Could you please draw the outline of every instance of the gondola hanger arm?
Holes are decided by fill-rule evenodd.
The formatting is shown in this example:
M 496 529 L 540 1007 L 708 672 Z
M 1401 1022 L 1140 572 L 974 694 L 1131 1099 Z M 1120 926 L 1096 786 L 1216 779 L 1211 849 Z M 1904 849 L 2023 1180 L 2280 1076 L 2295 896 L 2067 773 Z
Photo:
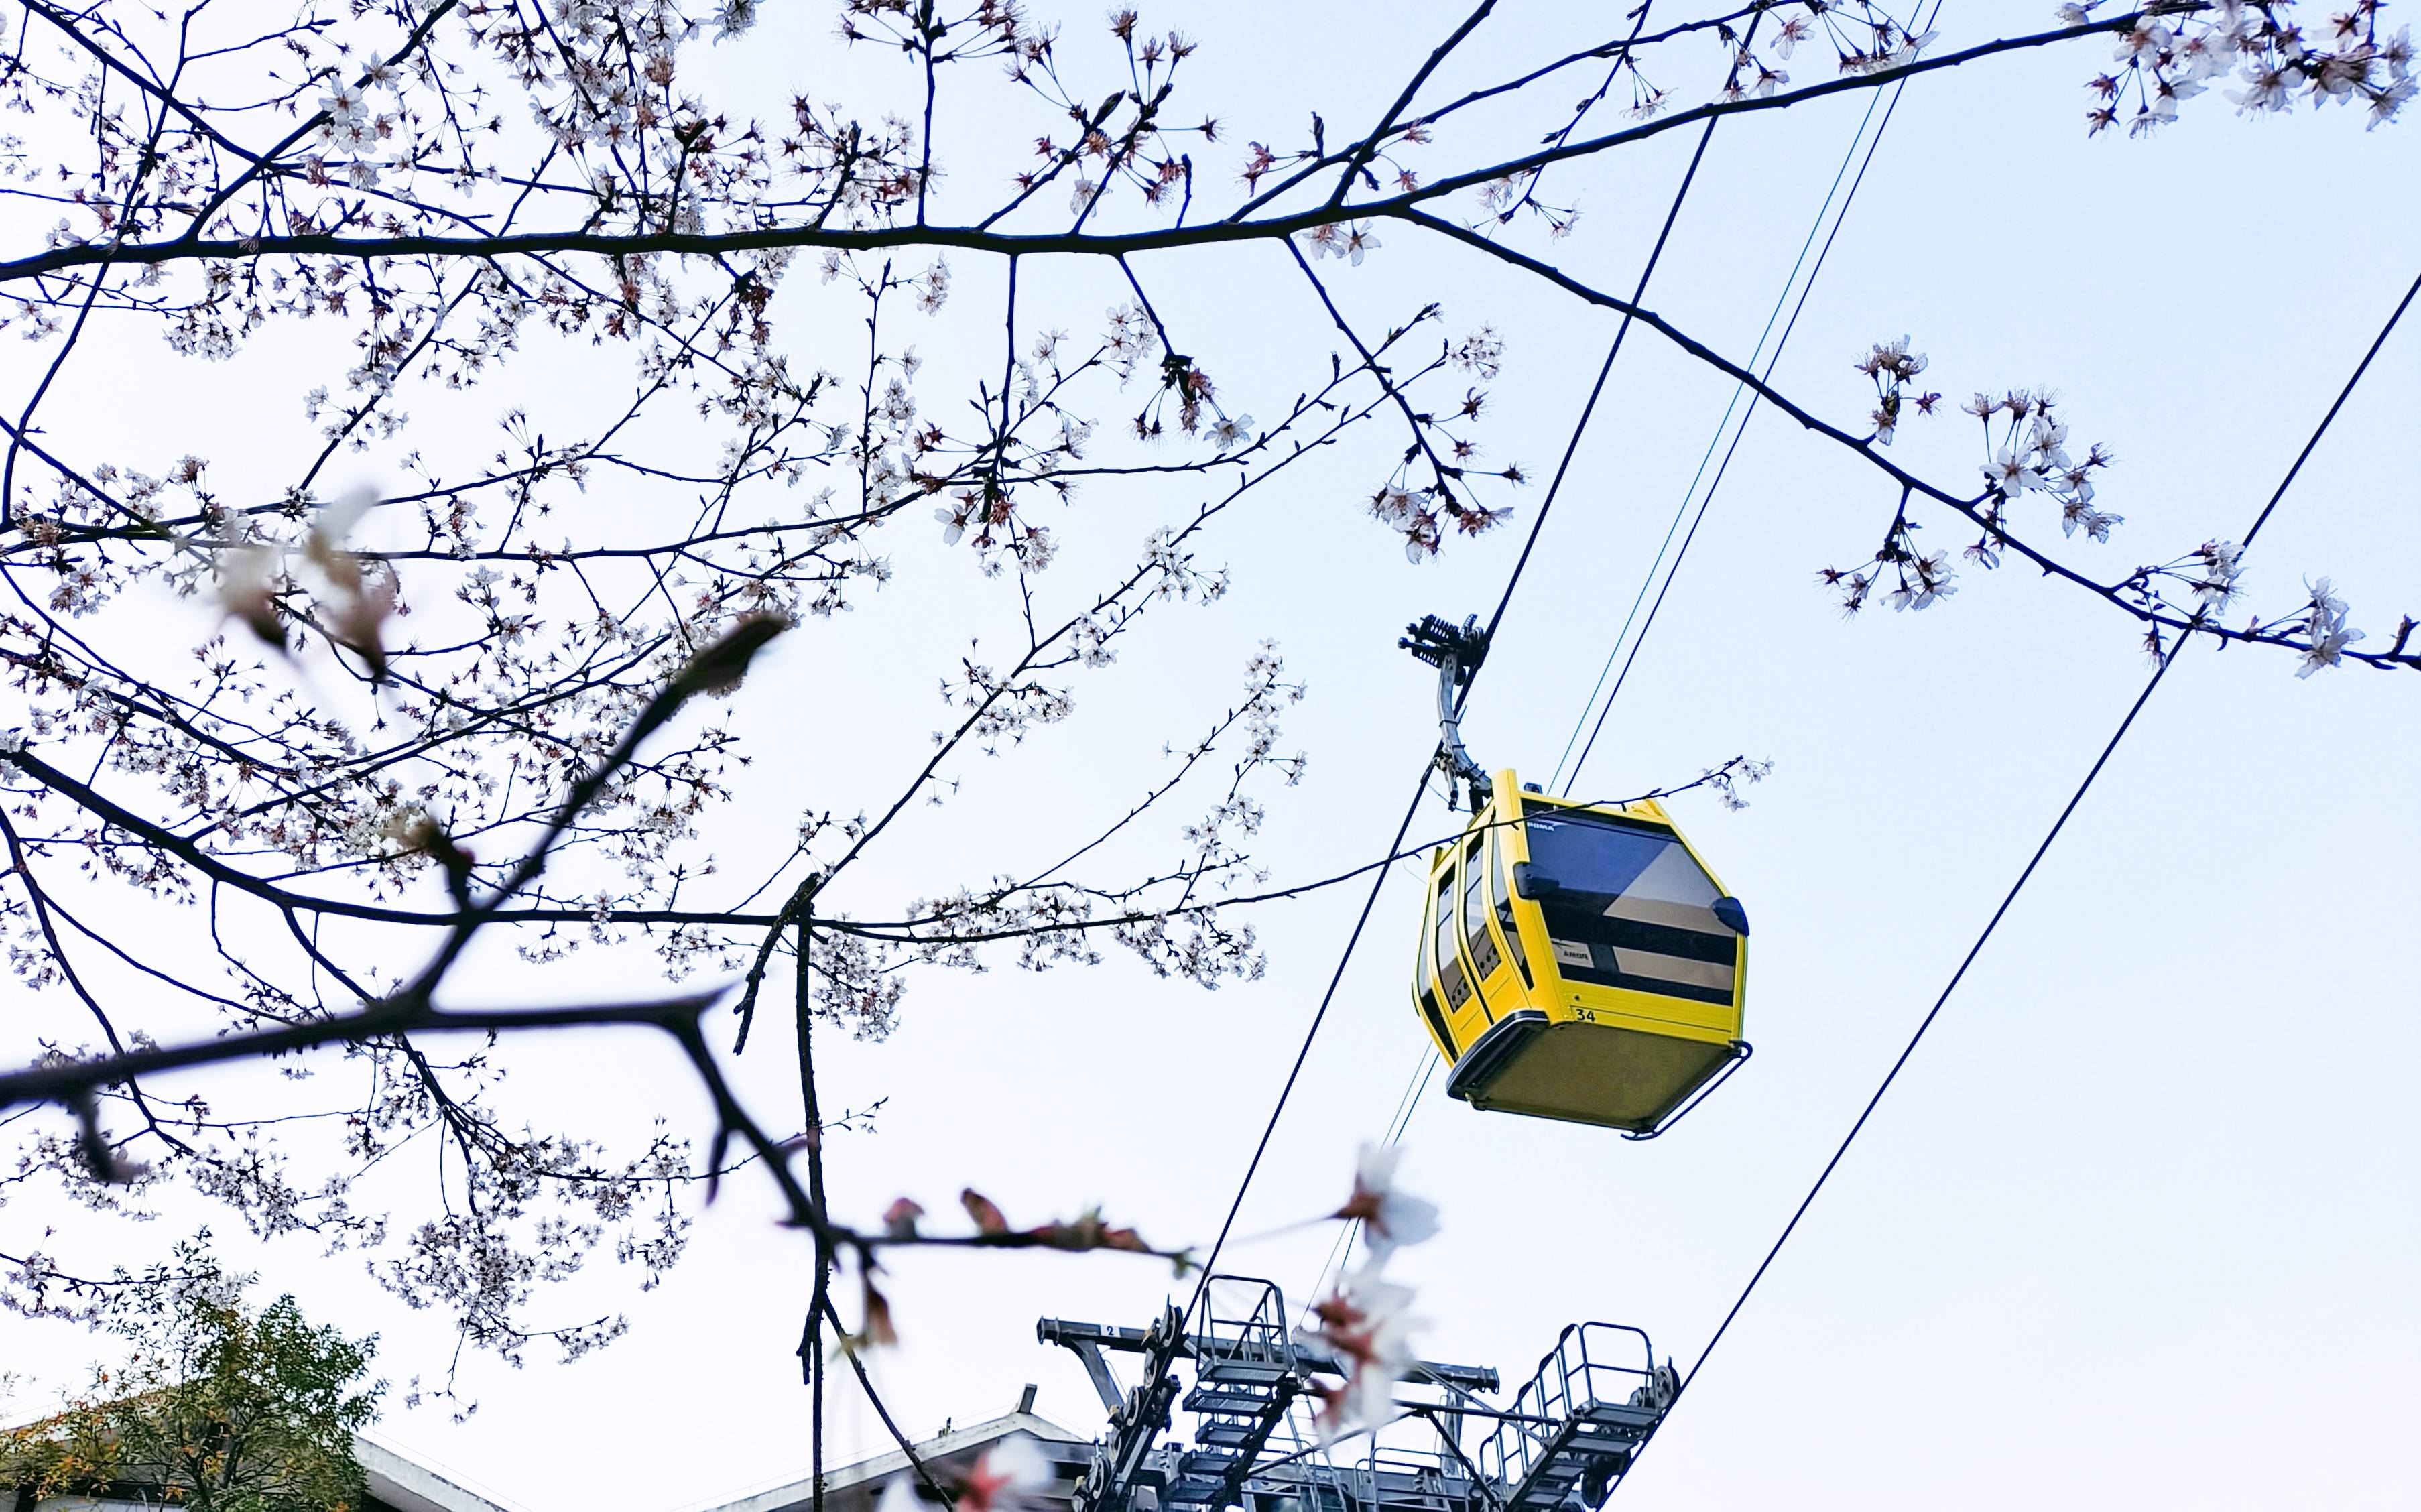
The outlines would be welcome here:
M 1462 694 L 1485 658 L 1490 637 L 1474 614 L 1458 626 L 1432 614 L 1411 625 L 1398 644 L 1420 661 L 1439 669 L 1438 698 L 1440 742 L 1434 764 L 1448 778 L 1448 807 L 1454 807 L 1457 783 L 1469 790 L 1471 809 L 1476 813 L 1491 801 L 1491 778 L 1468 755 L 1460 734 L 1460 704 Z

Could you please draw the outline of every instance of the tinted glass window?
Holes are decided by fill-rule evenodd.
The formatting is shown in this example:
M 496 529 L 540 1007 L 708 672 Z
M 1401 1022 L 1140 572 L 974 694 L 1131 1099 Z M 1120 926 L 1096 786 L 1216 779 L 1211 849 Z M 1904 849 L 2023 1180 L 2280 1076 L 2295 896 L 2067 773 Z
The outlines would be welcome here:
M 1526 989 L 1531 983 L 1531 975 L 1525 957 L 1507 883 L 1507 849 L 1499 833 L 1492 830 L 1487 863 L 1492 898 L 1507 948 Z
M 1435 903 L 1434 957 L 1448 1009 L 1458 1009 L 1472 994 L 1456 943 L 1455 909 L 1456 897 L 1454 874 L 1450 871 L 1442 881 Z
M 1479 981 L 1484 982 L 1499 968 L 1501 959 L 1486 925 L 1485 869 L 1481 840 L 1474 839 L 1464 855 L 1463 926 L 1474 969 Z
M 1737 936 L 1710 912 L 1720 892 L 1669 830 L 1549 809 L 1525 818 L 1534 877 L 1557 884 L 1540 897 L 1558 971 L 1570 979 L 1714 1003 L 1728 1003 L 1733 995 Z
M 1429 942 L 1428 931 L 1424 931 L 1423 937 L 1416 943 L 1416 958 L 1413 994 L 1418 1009 L 1450 1056 L 1460 1053 L 1438 1005 L 1438 999 L 1429 981 L 1430 971 Z

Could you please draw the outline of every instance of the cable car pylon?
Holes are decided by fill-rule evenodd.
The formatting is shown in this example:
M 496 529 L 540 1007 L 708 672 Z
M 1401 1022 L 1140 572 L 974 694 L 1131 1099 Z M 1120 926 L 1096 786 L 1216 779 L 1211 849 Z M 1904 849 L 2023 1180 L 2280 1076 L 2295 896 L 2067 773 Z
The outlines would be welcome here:
M 1467 753 L 1460 735 L 1460 697 L 1489 647 L 1475 616 L 1459 626 L 1433 615 L 1409 626 L 1398 646 L 1438 670 L 1439 770 L 1470 799 L 1471 819 L 1460 837 L 1430 854 L 1412 986 L 1414 1011 L 1452 1070 L 1448 1094 L 1477 1108 L 1617 1128 L 1633 1139 L 1654 1138 L 1727 1078 L 1752 1052 L 1742 1037 L 1749 929 L 1745 912 L 1655 800 L 1592 803 L 1548 796 L 1507 768 L 1490 775 Z
M 1624 1325 L 1592 1322 L 1568 1326 L 1507 1407 L 1486 1400 L 1501 1384 L 1492 1367 L 1416 1362 L 1398 1385 L 1396 1407 L 1434 1430 L 1426 1442 L 1368 1442 L 1359 1453 L 1329 1451 L 1310 1411 L 1320 1378 L 1342 1375 L 1345 1365 L 1296 1335 L 1280 1288 L 1268 1281 L 1224 1275 L 1210 1278 L 1187 1315 L 1168 1306 L 1148 1331 L 1044 1317 L 1037 1322 L 1038 1340 L 1078 1354 L 1111 1419 L 1071 1498 L 1073 1512 L 1546 1512 L 1601 1505 L 1679 1396 L 1679 1380 L 1670 1363 L 1658 1364 L 1647 1333 Z M 1124 1391 L 1105 1353 L 1140 1355 L 1142 1381 Z M 1192 1420 L 1190 1441 L 1172 1432 L 1179 1411 Z

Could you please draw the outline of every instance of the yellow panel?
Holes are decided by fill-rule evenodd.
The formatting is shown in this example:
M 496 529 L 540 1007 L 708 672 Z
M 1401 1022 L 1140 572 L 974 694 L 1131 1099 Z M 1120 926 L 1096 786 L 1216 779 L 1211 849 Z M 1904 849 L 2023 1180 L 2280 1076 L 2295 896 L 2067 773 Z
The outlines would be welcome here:
M 1713 1043 L 1727 1043 L 1738 1037 L 1739 1015 L 1724 1005 L 1695 1003 L 1653 994 L 1584 984 L 1567 989 L 1564 1001 L 1550 1017 L 1554 1021 L 1602 1024 Z
M 1515 897 L 1514 909 L 1537 978 L 1528 1004 L 1560 1023 L 1588 1017 L 1656 1032 L 1679 1033 L 1692 1038 L 1736 1039 L 1742 1031 L 1747 956 L 1745 937 L 1735 941 L 1732 1003 L 1722 1005 L 1633 990 L 1567 980 L 1557 970 L 1542 911 L 1536 901 Z M 1723 884 L 1657 803 L 1650 799 L 1629 804 L 1585 804 L 1537 794 L 1523 794 L 1512 771 L 1498 772 L 1498 792 L 1516 795 L 1507 811 L 1516 814 L 1523 802 L 1652 822 L 1674 836 L 1723 894 Z M 1529 860 L 1526 827 L 1517 822 L 1506 824 L 1501 833 L 1517 861 Z
M 1495 791 L 1458 839 L 1432 851 L 1426 870 L 1413 992 L 1415 1013 L 1452 1066 L 1491 1025 L 1523 1008 L 1543 1014 L 1547 1024 L 1492 1070 L 1476 1061 L 1465 1069 L 1489 1079 L 1467 1093 L 1478 1107 L 1640 1130 L 1650 1130 L 1736 1055 L 1745 992 L 1746 939 L 1735 942 L 1731 1003 L 1706 1003 L 1650 991 L 1570 981 L 1558 971 L 1542 911 L 1537 902 L 1511 896 L 1512 928 L 1530 971 L 1525 988 L 1492 898 L 1493 881 L 1483 877 L 1478 903 L 1486 939 L 1498 961 L 1485 980 L 1477 979 L 1464 910 L 1474 874 L 1462 862 L 1473 835 L 1486 837 L 1472 865 L 1492 872 L 1530 859 L 1524 809 L 1531 804 L 1578 809 L 1650 823 L 1673 835 L 1719 890 L 1722 882 L 1653 800 L 1629 804 L 1585 804 L 1522 792 L 1514 772 L 1498 772 Z M 1444 978 L 1449 961 L 1471 988 L 1459 1010 L 1450 1005 Z M 1426 991 L 1446 1021 L 1444 1035 L 1420 1005 Z M 1444 962 L 1435 949 L 1442 923 L 1451 948 Z
M 1415 942 L 1415 959 L 1413 997 L 1414 1014 L 1450 1066 L 1460 1054 L 1443 1021 L 1443 990 L 1429 948 L 1433 934 L 1433 906 L 1435 896 L 1433 881 L 1425 879 L 1420 930 Z M 1424 994 L 1437 1006 L 1440 1018 L 1434 1022 L 1422 1005 Z
M 1492 803 L 1476 818 L 1474 827 L 1481 843 L 1477 857 L 1466 859 L 1464 871 L 1458 877 L 1458 895 L 1465 911 L 1458 925 L 1469 956 L 1469 910 L 1474 883 L 1478 886 L 1477 913 L 1482 932 L 1495 957 L 1495 968 L 1480 985 L 1491 1023 L 1525 1005 L 1525 990 L 1493 919 L 1493 903 L 1490 884 L 1490 870 L 1496 860 L 1490 846 L 1494 810 Z M 1462 842 L 1467 850 L 1471 841 Z
M 1650 1129 L 1734 1057 L 1730 1046 L 1599 1025 L 1561 1022 L 1539 1033 L 1483 1087 L 1474 1089 L 1471 1099 L 1476 1107 L 1641 1130 Z
M 1450 896 L 1453 912 L 1449 916 L 1451 943 L 1472 990 L 1460 1006 L 1449 1010 L 1449 1024 L 1459 1045 L 1468 1047 L 1497 1021 L 1494 1005 L 1479 982 L 1461 923 L 1461 900 L 1465 882 L 1460 866 L 1451 861 L 1440 878 L 1452 883 Z M 1458 855 L 1462 845 L 1459 841 L 1449 851 Z

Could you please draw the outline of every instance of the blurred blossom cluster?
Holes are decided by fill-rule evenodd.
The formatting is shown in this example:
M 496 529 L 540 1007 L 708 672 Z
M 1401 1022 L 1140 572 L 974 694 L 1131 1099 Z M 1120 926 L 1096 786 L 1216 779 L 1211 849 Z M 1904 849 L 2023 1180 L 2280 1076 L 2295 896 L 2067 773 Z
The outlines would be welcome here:
M 1312 1308 L 1319 1328 L 1302 1331 L 1299 1342 L 1333 1356 L 1343 1372 L 1340 1383 L 1314 1382 L 1320 1404 L 1319 1418 L 1324 1438 L 1332 1440 L 1351 1429 L 1381 1426 L 1394 1418 L 1393 1389 L 1416 1362 L 1411 1338 L 1424 1321 L 1410 1312 L 1414 1289 L 1386 1278 L 1386 1264 L 1399 1249 L 1428 1241 L 1439 1229 L 1436 1205 L 1396 1187 L 1400 1146 L 1366 1144 L 1359 1152 L 1351 1198 L 1329 1217 L 1357 1224 L 1365 1256 Z

